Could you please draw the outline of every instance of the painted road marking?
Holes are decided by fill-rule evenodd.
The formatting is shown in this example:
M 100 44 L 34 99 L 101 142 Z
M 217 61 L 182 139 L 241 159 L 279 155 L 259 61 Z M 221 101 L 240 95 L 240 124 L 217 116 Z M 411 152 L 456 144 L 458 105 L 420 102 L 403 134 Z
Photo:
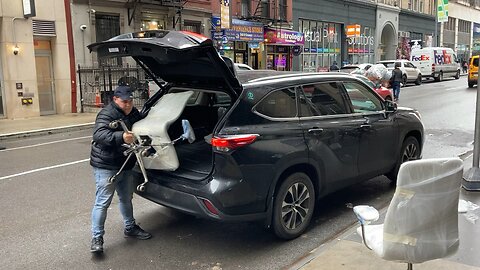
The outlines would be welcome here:
M 17 147 L 0 150 L 0 152 L 3 152 L 16 150 L 29 148 L 41 146 L 58 143 L 71 141 L 84 139 L 93 137 L 91 136 L 82 136 L 84 137 L 72 138 L 68 139 L 60 140 L 49 142 L 36 144 L 32 145 Z
M 68 166 L 73 165 L 91 160 L 89 159 L 90 158 L 71 162 L 56 165 L 45 167 L 19 173 L 1 177 L 0 176 L 0 180 L 10 179 L 11 178 L 29 174 L 47 170 L 52 169 Z

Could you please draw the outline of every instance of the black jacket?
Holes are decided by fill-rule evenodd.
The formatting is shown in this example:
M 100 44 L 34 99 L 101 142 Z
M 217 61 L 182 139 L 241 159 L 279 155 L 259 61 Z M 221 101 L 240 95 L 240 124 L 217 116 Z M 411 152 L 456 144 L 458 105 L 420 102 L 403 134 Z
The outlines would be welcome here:
M 129 130 L 131 130 L 133 124 L 142 118 L 140 112 L 135 108 L 133 108 L 130 114 L 126 115 L 113 101 L 99 112 L 96 118 L 93 134 L 93 138 L 90 157 L 90 164 L 94 167 L 106 169 L 117 170 L 121 167 L 127 157 L 122 153 L 127 149 L 121 145 L 124 143 L 123 138 L 123 134 L 124 132 L 120 124 L 117 129 L 111 129 L 109 125 L 112 121 L 122 119 L 125 123 Z M 136 161 L 135 157 L 131 157 L 124 169 L 132 169 Z
M 392 75 L 391 82 L 402 82 L 402 71 L 400 69 L 396 68 L 392 70 Z

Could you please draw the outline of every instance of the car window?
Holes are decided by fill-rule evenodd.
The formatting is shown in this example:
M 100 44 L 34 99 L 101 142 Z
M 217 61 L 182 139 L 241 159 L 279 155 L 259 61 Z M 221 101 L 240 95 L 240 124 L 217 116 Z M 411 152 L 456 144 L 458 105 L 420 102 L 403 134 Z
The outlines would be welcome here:
M 341 94 L 341 91 L 336 82 L 326 82 L 324 83 L 320 83 L 305 85 L 302 86 L 303 93 L 300 99 L 300 106 L 301 116 L 309 116 L 330 115 L 343 114 L 347 113 L 347 112 L 344 100 Z
M 473 58 L 472 64 L 474 67 L 478 67 L 479 62 L 479 58 L 477 57 L 478 58 Z
M 382 64 L 387 68 L 394 68 L 394 64 L 396 63 L 392 62 L 383 62 L 380 64 Z
M 269 94 L 256 105 L 255 110 L 259 113 L 269 117 L 276 118 L 288 118 L 297 116 L 296 103 L 296 96 L 294 87 L 285 89 L 277 90 Z
M 368 88 L 361 84 L 356 82 L 343 82 L 344 86 L 346 89 L 351 101 L 354 112 L 359 113 L 377 111 L 379 111 L 383 109 L 381 102 Z
M 406 62 L 404 63 L 405 67 L 412 68 L 414 68 L 413 64 L 410 63 L 410 62 Z

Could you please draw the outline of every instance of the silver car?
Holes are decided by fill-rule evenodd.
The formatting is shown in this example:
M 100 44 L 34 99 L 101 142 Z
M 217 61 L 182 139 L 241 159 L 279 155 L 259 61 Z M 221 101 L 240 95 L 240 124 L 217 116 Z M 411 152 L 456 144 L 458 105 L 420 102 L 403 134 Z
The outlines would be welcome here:
M 417 85 L 420 85 L 422 82 L 422 75 L 420 70 L 408 60 L 382 60 L 384 61 L 379 61 L 378 64 L 382 64 L 390 71 L 394 69 L 395 65 L 398 61 L 401 65 L 400 66 L 400 71 L 401 69 L 403 75 L 402 78 L 402 85 L 404 86 L 409 82 L 413 82 Z

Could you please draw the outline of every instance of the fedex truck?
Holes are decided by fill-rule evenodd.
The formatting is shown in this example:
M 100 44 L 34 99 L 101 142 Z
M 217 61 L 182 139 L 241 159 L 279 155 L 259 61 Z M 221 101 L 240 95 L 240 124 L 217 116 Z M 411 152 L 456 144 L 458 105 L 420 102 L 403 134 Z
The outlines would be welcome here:
M 460 66 L 458 62 L 457 57 L 453 50 L 451 48 L 437 47 L 423 47 L 425 48 L 412 49 L 411 54 L 411 62 L 420 69 L 421 73 L 423 77 L 430 77 L 435 79 L 435 81 L 442 81 L 446 77 L 453 77 L 458 80 L 460 76 Z

